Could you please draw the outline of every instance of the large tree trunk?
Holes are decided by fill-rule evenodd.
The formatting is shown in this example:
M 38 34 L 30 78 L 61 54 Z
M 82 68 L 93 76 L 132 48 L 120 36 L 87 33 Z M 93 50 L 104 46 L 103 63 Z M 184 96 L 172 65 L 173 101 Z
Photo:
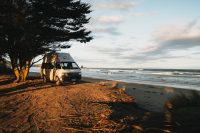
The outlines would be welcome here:
M 17 82 L 24 81 L 27 79 L 27 76 L 29 72 L 29 68 L 31 59 L 20 58 L 18 63 L 18 58 L 15 56 L 9 55 L 11 61 L 12 67 L 13 72 L 16 78 L 17 79 L 13 82 Z
M 29 60 L 26 60 L 22 62 L 26 62 L 22 64 L 24 65 L 22 67 L 21 65 L 20 73 L 20 77 L 21 81 L 25 81 L 27 78 L 27 76 L 29 72 L 30 61 Z
M 18 64 L 17 60 L 18 61 L 16 56 L 12 55 L 9 55 L 11 62 L 13 72 L 16 78 L 17 79 L 13 82 L 19 82 L 20 80 L 20 74 Z
M 13 82 L 19 82 L 20 80 L 20 73 L 18 67 L 15 67 L 13 70 L 14 74 L 16 78 L 17 79 Z

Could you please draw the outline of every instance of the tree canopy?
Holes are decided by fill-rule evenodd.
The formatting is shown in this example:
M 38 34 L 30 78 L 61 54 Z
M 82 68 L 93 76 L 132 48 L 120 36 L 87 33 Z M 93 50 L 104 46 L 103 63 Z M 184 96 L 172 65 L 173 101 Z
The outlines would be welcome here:
M 91 31 L 89 31 L 85 28 L 85 24 L 89 23 L 90 18 L 86 16 L 91 12 L 89 4 L 81 2 L 80 0 L 6 0 L 0 2 L 0 52 L 2 55 L 5 54 L 10 58 L 13 69 L 18 81 L 20 80 L 20 72 L 23 76 L 21 78 L 23 81 L 27 74 L 23 74 L 28 72 L 22 71 L 28 69 L 33 58 L 48 51 L 51 51 L 53 46 L 55 43 L 59 44 L 59 42 L 73 41 L 73 40 L 85 43 L 91 40 L 92 38 L 90 35 Z M 59 47 L 63 47 L 62 43 Z

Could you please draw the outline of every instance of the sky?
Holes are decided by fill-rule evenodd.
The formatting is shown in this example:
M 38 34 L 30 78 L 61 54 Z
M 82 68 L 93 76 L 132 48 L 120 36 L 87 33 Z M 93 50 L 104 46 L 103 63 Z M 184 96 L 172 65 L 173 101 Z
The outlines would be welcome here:
M 92 31 L 92 36 L 95 38 L 90 42 L 86 43 L 70 42 L 73 46 L 69 49 L 62 50 L 65 52 L 69 52 L 79 65 L 79 66 L 105 68 L 105 67 L 114 68 L 149 68 L 194 69 L 200 69 L 200 0 L 82 0 L 82 1 L 90 4 L 92 11 L 87 17 L 91 17 L 90 23 L 85 26 Z

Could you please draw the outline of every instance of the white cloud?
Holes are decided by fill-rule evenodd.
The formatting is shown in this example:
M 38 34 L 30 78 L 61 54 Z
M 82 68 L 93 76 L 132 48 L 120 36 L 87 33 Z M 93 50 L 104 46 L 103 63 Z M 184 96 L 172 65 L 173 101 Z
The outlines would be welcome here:
M 132 13 L 129 15 L 139 17 L 147 15 L 144 13 L 134 12 L 136 13 Z
M 91 27 L 92 32 L 96 34 L 99 33 L 106 33 L 112 35 L 120 35 L 121 34 L 117 29 L 116 27 L 101 27 L 97 28 L 93 27 L 92 29 Z
M 113 0 L 111 1 L 109 1 L 96 4 L 95 8 L 96 6 L 96 8 L 105 9 L 121 10 L 127 10 L 131 8 L 135 7 L 136 4 L 131 0 L 123 0 L 125 1 L 119 0 L 114 0 L 116 1 Z
M 97 17 L 95 20 L 94 18 L 94 23 L 105 24 L 118 24 L 123 22 L 124 21 L 124 17 L 120 16 L 101 16 Z
M 196 27 L 197 22 L 194 22 L 194 21 L 186 25 L 181 26 L 175 25 L 171 25 L 159 28 L 159 30 L 154 33 L 155 42 L 156 41 L 157 41 L 161 43 L 161 42 L 173 40 L 182 40 L 198 38 L 200 35 L 200 30 L 197 25 Z
M 151 60 L 167 59 L 178 58 L 183 58 L 189 56 L 193 54 L 190 50 L 195 48 L 200 50 L 200 28 L 198 28 L 197 23 L 193 22 L 183 26 L 177 26 L 175 25 L 171 26 L 167 26 L 163 28 L 159 28 L 159 29 L 153 36 L 153 44 L 147 46 L 140 50 L 142 51 L 128 56 L 122 58 L 141 62 Z M 187 51 L 186 54 L 184 54 L 184 51 Z

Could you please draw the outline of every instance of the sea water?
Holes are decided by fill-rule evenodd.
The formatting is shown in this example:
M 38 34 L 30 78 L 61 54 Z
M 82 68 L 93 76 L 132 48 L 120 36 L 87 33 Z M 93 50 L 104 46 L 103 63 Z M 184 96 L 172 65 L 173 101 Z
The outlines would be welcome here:
M 132 83 L 136 83 L 147 84 L 174 87 L 186 89 L 200 90 L 200 70 L 195 70 L 165 69 L 137 69 L 107 68 L 85 68 L 83 69 L 82 70 L 82 76 L 85 77 L 97 78 L 101 79 L 110 80 L 114 80 Z M 37 67 L 32 67 L 30 71 L 31 72 L 39 72 L 41 68 Z

